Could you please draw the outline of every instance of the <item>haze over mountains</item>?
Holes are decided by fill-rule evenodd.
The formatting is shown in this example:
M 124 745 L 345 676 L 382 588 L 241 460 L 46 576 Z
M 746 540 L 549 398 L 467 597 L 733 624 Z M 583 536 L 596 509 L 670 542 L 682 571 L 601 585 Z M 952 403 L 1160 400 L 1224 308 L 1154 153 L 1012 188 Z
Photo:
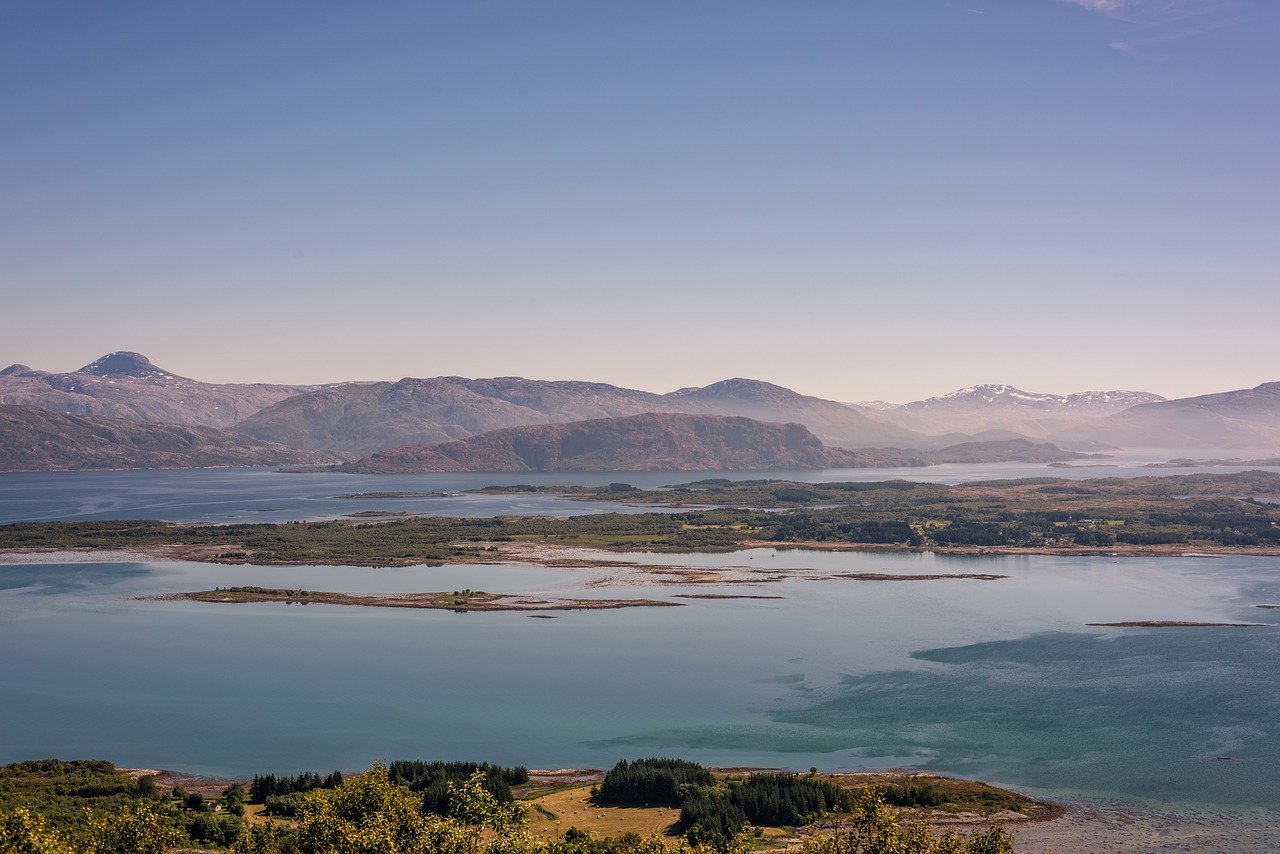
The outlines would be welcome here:
M 179 376 L 156 366 L 139 353 L 117 352 L 105 356 L 73 372 L 49 373 L 16 363 L 0 371 L 0 404 L 28 405 L 72 415 L 113 417 L 142 422 L 159 422 L 197 426 L 228 427 L 269 405 L 314 387 L 264 384 L 210 384 Z
M 173 374 L 135 352 L 111 353 L 72 373 L 47 373 L 17 363 L 0 371 L 0 405 L 29 407 L 69 416 L 118 419 L 139 424 L 218 428 L 223 433 L 167 434 L 174 447 L 148 458 L 149 439 L 127 436 L 125 427 L 33 417 L 30 412 L 10 412 L 5 439 L 29 449 L 39 447 L 38 431 L 63 438 L 45 443 L 44 462 L 32 455 L 38 466 L 75 469 L 78 454 L 90 468 L 110 464 L 111 452 L 89 453 L 94 442 L 130 446 L 117 455 L 119 466 L 253 464 L 275 455 L 274 463 L 307 458 L 283 453 L 291 449 L 353 460 L 396 448 L 439 445 L 507 429 L 656 414 L 742 418 L 778 425 L 801 425 L 829 453 L 851 449 L 916 449 L 915 459 L 929 459 L 926 452 L 968 441 L 1007 442 L 1028 437 L 1070 447 L 1280 449 L 1280 382 L 1249 389 L 1170 401 L 1149 392 L 1103 391 L 1059 395 L 1028 392 L 1006 385 L 980 385 L 910 404 L 846 404 L 809 396 L 763 381 L 740 378 L 660 394 L 592 382 L 531 380 L 518 377 L 475 379 L 453 376 L 320 385 L 212 384 Z M 762 460 L 777 438 L 757 429 Z M 688 455 L 714 457 L 710 450 L 688 446 Z M 627 429 L 604 431 L 622 443 Z M 182 453 L 182 444 L 204 451 Z M 904 459 L 896 450 L 882 458 Z
M 502 428 L 657 413 L 673 413 L 739 416 L 777 423 L 800 422 L 826 443 L 847 447 L 878 445 L 917 446 L 927 437 L 839 403 L 803 395 L 766 382 L 733 378 L 702 388 L 685 389 L 662 395 L 597 383 L 529 380 L 516 377 L 481 379 L 440 377 L 377 383 L 352 383 L 306 392 L 273 405 L 242 421 L 234 429 L 256 438 L 301 448 L 328 449 L 363 455 L 394 446 L 446 442 Z
M 342 466 L 341 470 L 361 473 L 592 471 L 815 469 L 853 464 L 850 452 L 827 447 L 803 425 L 762 422 L 744 417 L 651 413 L 624 417 L 510 428 L 463 440 L 436 445 L 415 445 L 383 451 L 355 463 Z
M 336 467 L 340 471 L 359 473 L 656 471 L 663 470 L 797 470 L 830 468 L 909 467 L 946 463 L 1059 462 L 1091 456 L 1025 440 L 965 443 L 937 450 L 885 449 L 852 450 L 826 446 L 803 425 L 765 422 L 738 416 L 650 413 L 641 415 L 557 424 L 508 428 L 453 442 L 436 445 L 412 445 L 382 451 L 364 459 Z
M 138 422 L 123 419 L 59 414 L 42 408 L 5 404 L 0 407 L 0 471 L 48 471 L 141 468 L 193 468 L 223 466 L 321 464 L 336 461 L 330 452 L 298 450 L 210 427 Z
M 1089 420 L 1106 417 L 1140 404 L 1164 401 L 1165 397 L 1147 392 L 1121 391 L 1091 391 L 1062 395 L 1028 392 L 1009 385 L 988 384 L 968 387 L 952 393 L 898 406 L 882 406 L 877 408 L 887 420 L 929 434 L 949 432 L 976 433 L 992 430 L 1012 431 L 1026 436 L 1043 437 Z

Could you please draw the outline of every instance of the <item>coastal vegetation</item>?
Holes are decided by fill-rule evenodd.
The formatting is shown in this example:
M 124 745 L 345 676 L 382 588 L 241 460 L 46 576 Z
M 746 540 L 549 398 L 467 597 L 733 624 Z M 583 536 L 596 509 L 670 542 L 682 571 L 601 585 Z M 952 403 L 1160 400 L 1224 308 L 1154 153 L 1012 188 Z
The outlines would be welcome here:
M 568 518 L 524 517 L 463 518 L 423 517 L 361 522 L 351 520 L 273 524 L 179 525 L 153 520 L 18 523 L 0 526 L 0 550 L 150 549 L 188 559 L 227 563 L 391 566 L 501 560 L 505 544 L 535 544 L 629 551 L 728 551 L 765 544 L 834 548 L 907 548 L 952 551 L 1114 552 L 1145 553 L 1180 549 L 1280 553 L 1280 504 L 1258 499 L 1280 495 L 1280 473 L 1250 472 L 1122 479 L 1070 480 L 1047 478 L 981 482 L 954 486 L 901 481 L 815 484 L 778 481 L 700 481 L 664 490 L 644 491 L 605 487 L 614 501 L 698 506 L 673 512 L 592 514 Z
M 666 792 L 659 778 L 678 781 L 681 821 L 668 832 L 600 834 L 573 825 L 551 837 L 539 838 L 529 830 L 530 816 L 518 792 L 530 786 L 528 771 L 479 763 L 401 762 L 373 766 L 361 775 L 258 775 L 250 785 L 249 799 L 294 798 L 297 806 L 290 819 L 244 822 L 236 812 L 246 794 L 234 783 L 215 801 L 182 789 L 160 790 L 151 778 L 133 778 L 108 763 L 47 760 L 0 767 L 0 854 L 160 854 L 177 846 L 232 850 L 236 854 L 427 854 L 691 854 L 696 851 L 739 854 L 796 842 L 805 854 L 1004 854 L 1013 850 L 1010 835 L 998 821 L 965 835 L 952 831 L 939 835 L 890 806 L 878 786 L 843 788 L 820 776 L 771 772 L 737 776 L 716 775 L 692 763 L 675 760 L 639 760 L 613 769 L 614 783 L 637 795 L 647 784 Z M 783 828 L 786 837 L 762 832 L 787 820 L 811 822 L 806 829 Z M 227 829 L 220 834 L 200 835 L 200 819 Z M 535 799 L 533 812 L 544 818 L 553 813 Z M 84 810 L 87 801 L 115 798 Z M 630 808 L 597 806 L 597 811 Z

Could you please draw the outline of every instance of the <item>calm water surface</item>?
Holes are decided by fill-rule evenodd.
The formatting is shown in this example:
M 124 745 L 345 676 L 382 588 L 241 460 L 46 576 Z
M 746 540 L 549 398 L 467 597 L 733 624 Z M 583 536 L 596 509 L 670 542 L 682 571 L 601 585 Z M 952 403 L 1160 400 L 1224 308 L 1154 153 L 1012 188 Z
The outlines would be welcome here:
M 953 556 L 756 550 L 726 555 L 634 555 L 638 564 L 771 570 L 784 580 L 727 586 L 676 585 L 670 578 L 612 570 L 474 566 L 428 568 L 232 567 L 167 562 L 0 564 L 0 762 L 47 756 L 107 758 L 121 764 L 220 775 L 363 768 L 374 758 L 480 759 L 538 767 L 607 766 L 623 756 L 675 754 L 713 764 L 836 769 L 919 768 L 983 779 L 1053 796 L 1138 803 L 1275 807 L 1280 791 L 1280 628 L 1106 629 L 1086 625 L 1126 619 L 1280 623 L 1280 613 L 1254 606 L 1280 602 L 1280 558 L 957 557 Z M 372 509 L 455 515 L 572 514 L 636 508 L 538 495 L 348 500 L 337 495 L 377 491 L 454 492 L 496 483 L 629 483 L 649 488 L 698 478 L 694 473 L 373 476 L 280 474 L 265 469 L 0 475 L 0 520 L 156 518 L 195 522 L 312 520 Z M 311 605 L 227 605 L 139 600 L 139 596 L 236 584 L 255 584 L 356 592 L 436 591 L 463 588 L 559 596 L 671 598 L 685 607 L 559 613 L 551 620 L 514 613 L 471 614 Z M 1028 476 L 1086 477 L 1190 472 L 1139 468 L 1170 455 L 1154 452 L 1106 469 L 1062 469 L 1020 464 L 716 475 L 829 481 L 904 478 L 945 482 Z M 873 582 L 821 578 L 838 572 L 999 573 L 1006 579 Z M 765 600 L 676 599 L 692 592 L 783 596 Z
M 1280 628 L 1098 629 L 1087 622 L 1152 619 L 1276 622 L 1256 604 L 1280 601 L 1280 560 L 1265 558 L 950 557 L 925 554 L 835 554 L 755 550 L 728 555 L 638 555 L 640 562 L 781 570 L 783 582 L 720 586 L 627 583 L 616 571 L 485 566 L 383 569 L 336 567 L 228 567 L 189 563 L 82 563 L 0 565 L 0 762 L 48 755 L 110 758 L 120 764 L 223 775 L 322 768 L 359 769 L 376 757 L 479 758 L 534 767 L 606 766 L 624 756 L 675 753 L 712 764 L 836 769 L 914 767 L 987 779 L 1049 794 L 1130 801 L 1268 806 L 1280 803 Z M 551 595 L 667 598 L 701 592 L 777 595 L 777 600 L 683 600 L 685 607 L 561 613 L 551 620 L 515 613 L 453 613 L 311 605 L 232 605 L 139 601 L 136 596 L 246 583 L 374 593 L 476 588 Z M 1000 581 L 862 582 L 814 579 L 835 572 L 977 572 L 1009 575 Z
M 267 468 L 53 473 L 0 473 L 0 523 L 31 520 L 150 518 L 181 522 L 274 522 L 326 519 L 368 510 L 401 511 L 450 516 L 535 515 L 566 516 L 597 512 L 646 512 L 650 508 L 573 500 L 553 495 L 452 495 L 441 498 L 342 499 L 337 496 L 371 492 L 455 492 L 487 486 L 523 483 L 543 485 L 600 485 L 615 481 L 650 489 L 710 476 L 736 479 L 775 478 L 814 482 L 902 479 L 929 482 L 953 483 L 999 478 L 1036 477 L 1086 478 L 1238 471 L 1239 467 L 1149 469 L 1141 466 L 1175 457 L 1206 459 L 1235 457 L 1263 458 L 1275 452 L 1205 451 L 1117 452 L 1104 468 L 1081 465 L 1065 468 L 1023 463 L 955 464 L 918 468 L 833 469 L 816 471 L 742 472 L 638 472 L 575 474 L 436 474 L 414 475 L 283 474 Z

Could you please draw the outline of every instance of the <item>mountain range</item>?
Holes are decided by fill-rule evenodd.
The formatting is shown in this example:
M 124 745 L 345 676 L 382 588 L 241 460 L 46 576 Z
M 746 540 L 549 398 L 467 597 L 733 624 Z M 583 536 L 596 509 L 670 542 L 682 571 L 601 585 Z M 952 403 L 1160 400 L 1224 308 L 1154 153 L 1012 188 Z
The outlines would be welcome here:
M 968 387 L 952 393 L 894 407 L 883 407 L 878 410 L 885 419 L 918 432 L 929 434 L 956 432 L 973 434 L 991 430 L 1011 431 L 1025 436 L 1044 437 L 1085 422 L 1106 417 L 1138 405 L 1164 401 L 1165 397 L 1147 392 L 1121 391 L 1089 391 L 1063 395 L 1029 392 L 1005 384 L 987 384 Z
M 738 416 L 777 423 L 800 422 L 825 442 L 848 447 L 878 445 L 917 446 L 927 437 L 840 403 L 811 397 L 760 380 L 730 379 L 701 388 L 690 388 L 659 395 L 600 383 L 530 380 L 517 377 L 482 379 L 439 377 L 427 379 L 406 378 L 396 382 L 348 383 L 305 392 L 267 407 L 236 425 L 233 429 L 255 438 L 301 448 L 324 449 L 364 455 L 393 446 L 445 443 L 502 428 L 657 413 Z
M 189 468 L 227 466 L 321 464 L 335 462 L 335 455 L 322 451 L 301 451 L 211 427 L 139 422 L 113 418 L 67 415 L 23 405 L 0 405 L 0 471 L 49 471 L 140 468 Z
M 649 413 L 631 416 L 509 428 L 458 441 L 435 445 L 414 445 L 383 451 L 357 462 L 341 466 L 340 470 L 361 473 L 591 471 L 816 469 L 846 465 L 852 459 L 846 451 L 828 448 L 803 425 L 770 423 L 742 417 Z
M 980 385 L 908 404 L 847 404 L 802 394 L 764 381 L 736 378 L 661 394 L 584 381 L 549 381 L 510 377 L 472 379 L 454 376 L 308 385 L 206 383 L 165 370 L 138 353 L 116 352 L 68 373 L 49 373 L 16 363 L 0 371 L 0 406 L 34 408 L 73 417 L 220 430 L 198 436 L 169 433 L 173 448 L 147 456 L 148 439 L 127 436 L 127 427 L 33 419 L 30 412 L 9 412 L 7 440 L 18 443 L 24 431 L 46 430 L 66 441 L 46 445 L 52 467 L 55 446 L 66 459 L 56 467 L 75 467 L 75 453 L 94 466 L 108 464 L 110 452 L 76 444 L 80 440 L 120 444 L 119 465 L 246 464 L 288 451 L 321 452 L 320 457 L 352 460 L 403 447 L 441 445 L 507 429 L 656 414 L 730 417 L 770 423 L 802 425 L 827 450 L 877 448 L 881 459 L 904 459 L 906 450 L 916 450 L 915 459 L 929 459 L 930 452 L 968 442 L 1000 444 L 1030 438 L 1073 448 L 1126 447 L 1262 450 L 1280 448 L 1280 383 L 1172 401 L 1148 392 L 1098 391 L 1062 395 L 1028 392 L 1005 384 Z M 39 435 L 21 438 L 22 448 L 40 447 Z M 109 439 L 88 440 L 90 427 Z M 202 452 L 182 452 L 182 442 Z M 228 463 L 191 462 L 219 458 Z
M 73 372 L 49 373 L 18 364 L 0 370 L 0 404 L 27 405 L 71 415 L 112 417 L 147 423 L 156 422 L 196 426 L 229 427 L 265 407 L 315 387 L 309 386 L 258 384 L 210 384 L 180 376 L 159 368 L 143 355 L 129 352 L 117 352 L 105 356 Z

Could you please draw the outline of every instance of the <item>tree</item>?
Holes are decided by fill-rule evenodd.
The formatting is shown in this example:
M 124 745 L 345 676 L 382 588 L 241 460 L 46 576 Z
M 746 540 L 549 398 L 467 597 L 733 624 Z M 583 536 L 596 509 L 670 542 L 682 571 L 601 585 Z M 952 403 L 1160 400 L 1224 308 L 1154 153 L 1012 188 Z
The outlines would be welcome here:
M 848 817 L 837 816 L 823 828 L 813 828 L 802 844 L 802 854 L 1013 854 L 1012 838 L 1001 824 L 997 823 L 984 831 L 975 831 L 966 836 L 950 831 L 940 836 L 934 836 L 924 821 L 913 822 L 904 827 L 896 814 L 885 802 L 882 794 L 877 789 L 867 789 L 859 797 Z
M 245 809 L 246 795 L 244 788 L 239 784 L 232 784 L 222 791 L 221 801 L 224 807 L 229 813 L 239 816 L 244 814 Z
M 332 790 L 317 789 L 307 796 L 300 814 L 295 846 L 299 854 L 450 854 L 472 854 L 480 850 L 479 835 L 454 819 L 426 815 L 421 812 L 418 798 L 406 788 L 392 784 L 382 764 L 376 764 L 360 778 L 346 781 Z
M 74 854 L 73 850 L 64 839 L 48 826 L 43 816 L 33 814 L 24 807 L 19 807 L 9 814 L 0 814 L 0 854 Z
M 182 834 L 176 829 L 168 818 L 147 802 L 134 802 L 116 813 L 105 816 L 94 823 L 91 834 L 92 840 L 88 854 L 162 854 L 166 848 L 173 846 L 182 840 Z

